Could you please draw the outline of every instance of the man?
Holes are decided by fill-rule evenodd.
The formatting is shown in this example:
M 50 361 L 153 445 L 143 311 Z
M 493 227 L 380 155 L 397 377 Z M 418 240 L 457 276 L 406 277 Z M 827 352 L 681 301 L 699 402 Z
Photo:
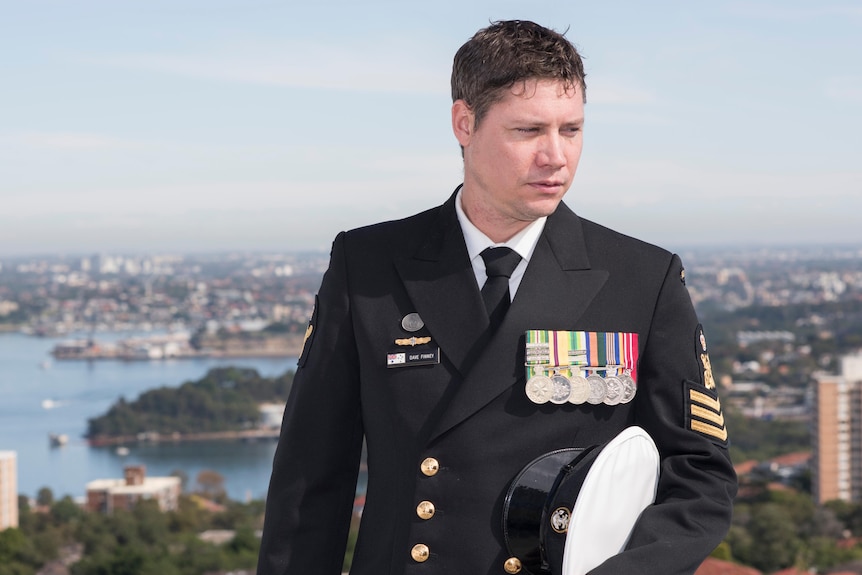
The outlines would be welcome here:
M 523 565 L 507 550 L 502 519 L 506 491 L 519 471 L 538 456 L 559 449 L 603 444 L 631 425 L 641 427 L 654 439 L 661 456 L 661 474 L 655 502 L 638 519 L 625 550 L 595 569 L 594 573 L 691 573 L 724 537 L 737 484 L 726 450 L 727 439 L 702 333 L 683 283 L 683 269 L 678 257 L 580 218 L 560 202 L 575 176 L 582 146 L 585 88 L 581 58 L 564 36 L 530 22 L 510 20 L 480 31 L 458 51 L 454 61 L 452 125 L 464 157 L 464 183 L 444 204 L 415 216 L 339 234 L 319 293 L 285 414 L 268 497 L 258 573 L 336 575 L 341 569 L 363 439 L 367 445 L 368 485 L 351 574 L 480 574 L 520 573 Z M 547 337 L 572 339 L 567 357 L 550 359 Z M 575 398 L 574 385 L 592 374 L 589 400 Z M 508 246 L 512 251 L 482 253 L 490 246 Z M 508 271 L 495 271 L 499 260 L 511 261 Z M 601 357 L 593 358 L 596 338 L 603 343 Z M 563 383 L 549 389 L 543 376 Z

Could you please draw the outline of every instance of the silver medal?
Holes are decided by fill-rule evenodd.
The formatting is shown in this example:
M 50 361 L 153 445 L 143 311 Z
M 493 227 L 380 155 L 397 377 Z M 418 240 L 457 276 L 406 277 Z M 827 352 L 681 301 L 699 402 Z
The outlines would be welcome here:
M 602 403 L 605 397 L 606 391 L 606 386 L 603 378 L 596 374 L 593 374 L 586 378 L 590 388 L 590 394 L 587 400 L 587 402 L 593 405 L 597 405 Z
M 626 374 L 619 377 L 624 387 L 623 394 L 622 393 L 621 403 L 627 403 L 631 401 L 634 397 L 636 393 L 636 384 L 631 376 Z
M 624 386 L 621 380 L 615 376 L 609 376 L 604 379 L 606 386 L 606 394 L 604 400 L 604 404 L 611 406 L 617 405 L 621 402 L 624 390 Z
M 569 379 L 565 376 L 560 374 L 556 374 L 551 378 L 554 387 L 554 391 L 550 401 L 555 404 L 559 405 L 567 402 L 570 396 L 571 390 L 571 385 Z
M 544 375 L 537 375 L 530 378 L 526 383 L 525 389 L 527 397 L 535 404 L 544 404 L 551 400 L 554 393 L 555 387 L 553 381 L 548 377 Z
M 577 373 L 574 373 L 569 379 L 571 387 L 571 393 L 568 401 L 573 404 L 579 405 L 586 402 L 590 394 L 591 388 L 585 377 Z

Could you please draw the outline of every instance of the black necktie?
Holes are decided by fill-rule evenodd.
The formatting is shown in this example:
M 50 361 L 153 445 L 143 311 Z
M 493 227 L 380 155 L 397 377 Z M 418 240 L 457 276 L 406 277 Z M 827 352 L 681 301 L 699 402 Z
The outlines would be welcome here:
M 487 279 L 481 290 L 481 292 L 490 321 L 490 330 L 495 331 L 501 322 L 507 311 L 510 303 L 509 286 L 509 278 L 521 260 L 521 256 L 510 248 L 504 247 L 488 247 L 480 254 L 485 263 Z

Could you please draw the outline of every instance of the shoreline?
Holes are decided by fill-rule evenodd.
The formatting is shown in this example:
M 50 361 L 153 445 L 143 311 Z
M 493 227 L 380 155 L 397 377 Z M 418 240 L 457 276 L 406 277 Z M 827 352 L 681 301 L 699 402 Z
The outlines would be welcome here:
M 251 430 L 202 432 L 182 434 L 181 433 L 163 434 L 155 432 L 148 432 L 125 436 L 102 436 L 91 438 L 84 437 L 90 447 L 99 447 L 122 446 L 127 444 L 150 443 L 176 443 L 215 440 L 249 441 L 266 440 L 278 440 L 281 431 L 277 429 L 253 429 Z
M 162 357 L 145 357 L 130 355 L 120 355 L 102 354 L 67 356 L 50 355 L 55 361 L 97 361 L 112 360 L 126 362 L 166 361 L 179 360 L 210 359 L 264 359 L 297 358 L 301 352 L 301 348 L 285 350 L 269 351 L 265 350 L 217 352 L 204 352 L 196 354 L 181 354 Z
M 49 353 L 55 360 L 87 360 L 116 359 L 124 361 L 213 358 L 217 359 L 260 358 L 281 358 L 296 357 L 301 353 L 303 338 L 296 334 L 283 335 L 223 336 L 207 337 L 195 342 L 194 338 L 184 333 L 125 338 L 114 342 L 104 342 L 92 338 L 67 340 L 57 343 Z

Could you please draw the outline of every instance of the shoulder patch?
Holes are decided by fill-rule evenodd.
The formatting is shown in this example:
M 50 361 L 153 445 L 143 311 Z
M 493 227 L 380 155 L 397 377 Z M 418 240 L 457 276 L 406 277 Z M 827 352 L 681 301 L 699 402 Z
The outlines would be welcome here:
M 706 436 L 713 442 L 726 448 L 728 435 L 722 410 L 718 396 L 714 389 L 710 389 L 696 382 L 685 380 L 685 398 L 686 428 Z
M 312 344 L 313 343 L 314 329 L 316 324 L 318 308 L 318 296 L 315 294 L 315 301 L 310 320 L 306 329 L 301 351 L 298 361 L 298 367 L 302 367 L 305 363 Z
M 686 285 L 686 273 L 684 268 L 682 268 L 680 272 L 680 280 L 683 285 Z
M 716 386 L 707 349 L 707 344 L 702 325 L 698 324 L 695 331 L 695 352 L 700 369 L 700 383 L 710 390 L 714 390 Z

